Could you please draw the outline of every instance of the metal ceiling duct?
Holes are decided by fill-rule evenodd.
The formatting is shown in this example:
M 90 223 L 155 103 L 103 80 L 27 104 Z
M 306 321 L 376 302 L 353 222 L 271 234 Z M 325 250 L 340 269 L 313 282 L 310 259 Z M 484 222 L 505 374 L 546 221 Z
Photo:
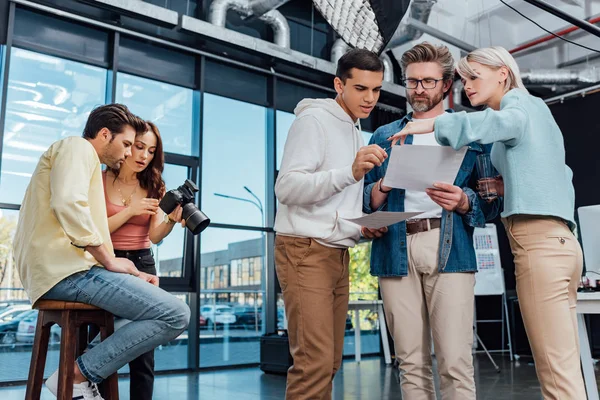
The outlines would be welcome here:
M 249 6 L 251 10 L 254 17 L 259 17 L 267 13 L 272 10 L 274 10 L 281 6 L 290 1 L 291 0 L 249 0 Z
M 408 22 L 400 24 L 400 25 L 389 42 L 387 47 L 392 48 L 400 46 L 408 42 L 419 39 L 422 35 L 423 31 L 418 29 L 412 24 Z M 413 0 L 410 7 L 409 21 L 416 21 L 424 23 L 422 24 L 427 24 L 430 16 L 431 10 L 438 0 Z
M 352 48 L 343 40 L 344 39 L 338 38 L 334 43 L 331 50 L 331 62 L 337 65 L 337 63 L 342 56 Z
M 595 68 L 586 69 L 578 71 L 564 70 L 526 70 L 521 72 L 521 76 L 524 84 L 535 85 L 569 85 L 592 84 L 600 81 L 600 70 Z
M 462 81 L 459 80 L 454 82 L 452 89 L 453 93 L 453 97 L 452 97 L 454 105 L 462 106 L 462 93 L 464 89 L 464 85 L 463 85 Z
M 379 54 L 384 50 L 396 31 L 409 6 L 410 0 L 312 0 L 315 6 L 326 20 L 346 43 L 355 48 L 361 48 L 373 51 Z
M 225 27 L 228 9 L 234 11 L 244 18 L 252 17 L 253 13 L 251 2 L 247 0 L 214 0 L 211 4 L 208 16 L 208 21 L 216 26 Z M 273 28 L 274 36 L 274 43 L 284 48 L 290 48 L 290 29 L 286 19 L 279 11 L 273 9 L 263 14 L 258 18 Z
M 384 66 L 384 76 L 383 80 L 387 82 L 394 82 L 394 73 L 393 64 L 391 59 L 389 55 L 385 52 L 380 55 L 380 58 Z

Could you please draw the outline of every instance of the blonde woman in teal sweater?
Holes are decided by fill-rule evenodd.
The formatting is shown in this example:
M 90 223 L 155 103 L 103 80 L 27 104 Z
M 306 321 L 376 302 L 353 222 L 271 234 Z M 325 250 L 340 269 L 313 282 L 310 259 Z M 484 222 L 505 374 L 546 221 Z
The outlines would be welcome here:
M 516 287 L 524 323 L 531 346 L 544 400 L 586 399 L 586 395 L 580 367 L 576 307 L 577 289 L 582 271 L 583 262 L 581 248 L 572 231 L 575 227 L 574 214 L 574 195 L 571 170 L 565 165 L 565 152 L 562 134 L 549 109 L 542 100 L 529 94 L 523 85 L 516 62 L 504 48 L 495 47 L 475 50 L 460 60 L 457 70 L 464 84 L 465 91 L 473 106 L 488 106 L 484 111 L 469 113 L 447 113 L 435 119 L 411 122 L 400 132 L 389 139 L 395 142 L 405 135 L 434 132 L 438 143 L 458 149 L 473 141 L 485 144 L 493 143 L 491 155 L 493 164 L 504 178 L 504 211 L 502 215 L 515 261 Z

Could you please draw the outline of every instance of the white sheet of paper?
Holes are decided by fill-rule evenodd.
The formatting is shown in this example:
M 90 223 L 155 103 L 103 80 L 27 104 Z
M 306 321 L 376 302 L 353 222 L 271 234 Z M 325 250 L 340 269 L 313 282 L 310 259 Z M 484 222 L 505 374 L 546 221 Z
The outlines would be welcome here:
M 457 151 L 450 147 L 446 146 L 408 145 L 402 146 L 392 146 L 390 159 L 384 179 L 383 184 L 390 187 L 418 191 L 425 191 L 425 189 L 433 187 L 433 183 L 438 182 L 453 184 L 468 148 L 464 147 Z
M 373 229 L 377 229 L 391 225 L 414 217 L 418 215 L 422 214 L 422 212 L 393 212 L 379 211 L 374 213 L 366 215 L 362 217 L 350 219 L 346 219 L 349 221 L 362 226 Z

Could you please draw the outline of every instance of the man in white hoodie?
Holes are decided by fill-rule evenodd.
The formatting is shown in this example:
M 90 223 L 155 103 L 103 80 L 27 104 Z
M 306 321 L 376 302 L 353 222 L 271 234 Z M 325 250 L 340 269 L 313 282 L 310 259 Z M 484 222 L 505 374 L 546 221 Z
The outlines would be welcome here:
M 377 55 L 367 50 L 354 49 L 339 59 L 334 85 L 337 95 L 336 99 L 303 99 L 295 109 L 296 118 L 290 129 L 275 190 L 280 203 L 275 223 L 276 238 L 275 247 L 276 272 L 282 289 L 288 325 L 290 349 L 295 364 L 288 370 L 286 400 L 331 398 L 333 377 L 341 364 L 349 295 L 348 248 L 354 246 L 360 238 L 360 227 L 343 219 L 362 216 L 363 178 L 374 166 L 381 166 L 388 154 L 378 145 L 364 146 L 358 119 L 368 117 L 378 100 L 383 80 L 383 66 Z

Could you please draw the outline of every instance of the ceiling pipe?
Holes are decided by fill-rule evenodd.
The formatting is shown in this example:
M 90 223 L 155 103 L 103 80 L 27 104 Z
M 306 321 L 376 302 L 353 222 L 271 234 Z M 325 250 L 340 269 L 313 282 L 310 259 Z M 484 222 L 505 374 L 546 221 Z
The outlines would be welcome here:
M 336 65 L 339 60 L 344 54 L 350 50 L 350 46 L 341 38 L 338 38 L 334 43 L 331 50 L 331 56 L 330 61 Z
M 453 102 L 455 106 L 458 105 L 458 106 L 462 105 L 462 92 L 464 88 L 464 86 L 461 80 L 457 80 L 459 81 L 454 82 L 452 90 L 453 98 Z
M 418 29 L 413 25 L 409 23 L 401 23 L 387 45 L 386 46 L 387 49 L 391 49 L 397 47 L 414 40 L 418 40 L 422 35 L 423 31 Z M 430 16 L 431 10 L 438 0 L 412 0 L 409 11 L 409 19 L 415 20 L 427 25 Z
M 478 48 L 457 38 L 445 32 L 439 30 L 418 20 L 412 18 L 407 19 L 407 24 L 412 26 L 423 33 L 426 33 L 434 37 L 458 48 L 468 53 Z
M 385 52 L 383 52 L 380 56 L 380 58 L 384 66 L 384 75 L 383 80 L 387 82 L 394 82 L 394 73 L 393 64 L 391 59 L 389 55 Z
M 251 3 L 247 0 L 214 0 L 209 8 L 208 21 L 214 25 L 222 27 L 226 27 L 226 19 L 228 10 L 233 10 L 243 17 L 248 17 L 252 16 Z M 278 45 L 285 48 L 290 48 L 290 29 L 286 19 L 278 10 L 270 10 L 259 17 L 259 19 L 272 27 L 274 34 L 274 42 Z
M 508 51 L 512 54 L 525 50 L 538 45 L 549 41 L 553 39 L 559 39 L 552 35 L 548 35 L 543 37 L 521 45 L 516 47 Z M 564 36 L 575 31 L 579 30 L 580 28 L 576 26 L 571 27 L 567 28 L 555 32 L 555 35 L 560 36 Z M 596 23 L 600 22 L 600 16 L 589 20 L 588 22 L 592 24 L 596 24 Z
M 271 27 L 273 30 L 274 37 L 273 38 L 274 43 L 284 48 L 290 48 L 291 44 L 291 37 L 290 28 L 286 18 L 284 17 L 282 13 L 276 10 L 272 10 L 268 12 L 261 15 L 259 19 Z
M 252 12 L 252 17 L 258 18 L 272 10 L 274 10 L 280 7 L 291 0 L 249 0 L 249 7 Z
M 579 71 L 563 70 L 525 70 L 520 73 L 524 84 L 535 85 L 573 85 L 592 84 L 600 81 L 600 70 L 593 68 Z
M 600 38 L 600 28 L 594 25 L 589 22 L 572 16 L 558 8 L 544 1 L 540 0 L 524 0 L 524 1 L 537 7 L 582 29 L 590 33 L 595 36 Z
M 577 58 L 573 59 L 557 64 L 557 68 L 560 69 L 577 65 L 584 63 L 586 63 L 597 59 L 600 58 L 600 53 L 595 53 L 593 54 L 587 55 Z

